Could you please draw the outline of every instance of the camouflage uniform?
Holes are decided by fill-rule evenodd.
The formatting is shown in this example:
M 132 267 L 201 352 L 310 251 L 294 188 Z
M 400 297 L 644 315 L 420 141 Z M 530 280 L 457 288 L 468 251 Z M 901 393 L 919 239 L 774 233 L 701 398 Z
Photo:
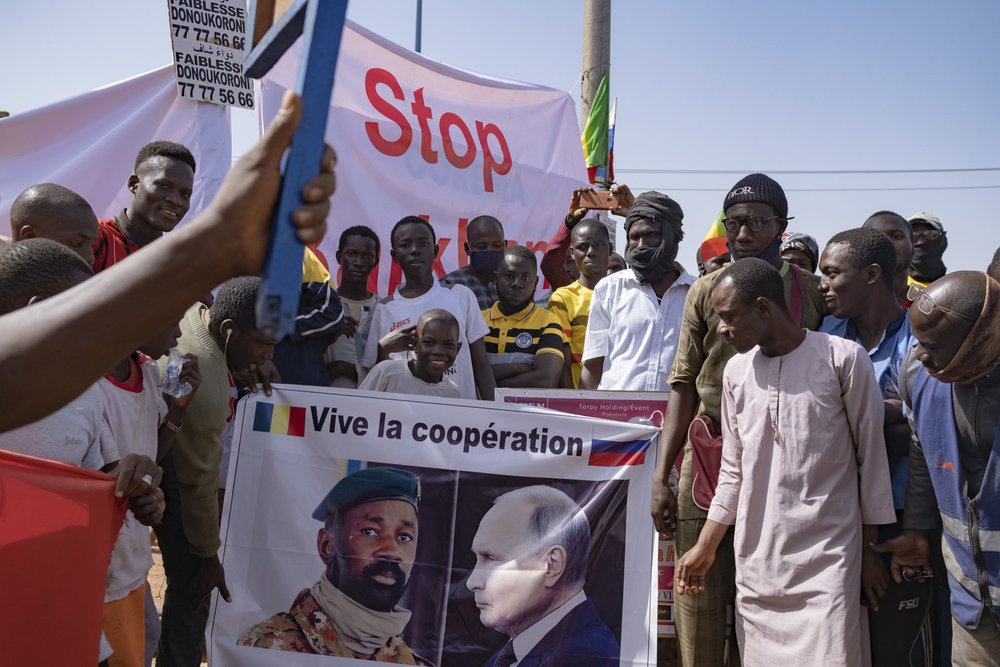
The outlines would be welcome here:
M 310 589 L 306 588 L 300 592 L 287 612 L 279 613 L 247 630 L 237 641 L 238 645 L 358 659 L 354 652 L 341 641 L 331 620 L 311 594 Z M 378 662 L 434 667 L 433 663 L 413 653 L 400 636 L 390 637 L 369 659 Z

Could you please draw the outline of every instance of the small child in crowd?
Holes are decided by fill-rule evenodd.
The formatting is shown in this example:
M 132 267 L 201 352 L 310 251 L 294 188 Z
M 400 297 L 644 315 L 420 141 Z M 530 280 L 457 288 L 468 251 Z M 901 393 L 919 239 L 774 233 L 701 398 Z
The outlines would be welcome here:
M 433 309 L 424 313 L 417 322 L 413 346 L 415 357 L 410 359 L 389 359 L 375 365 L 358 388 L 364 390 L 456 398 L 460 396 L 459 387 L 444 374 L 451 368 L 462 346 L 459 323 L 451 313 L 441 309 Z

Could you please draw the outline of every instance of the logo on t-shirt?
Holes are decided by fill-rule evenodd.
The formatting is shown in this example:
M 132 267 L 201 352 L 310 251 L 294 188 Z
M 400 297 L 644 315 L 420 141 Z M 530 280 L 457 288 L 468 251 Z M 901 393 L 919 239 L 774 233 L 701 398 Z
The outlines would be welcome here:
M 515 343 L 518 348 L 525 349 L 530 347 L 532 342 L 532 335 L 527 332 L 522 332 L 516 336 Z

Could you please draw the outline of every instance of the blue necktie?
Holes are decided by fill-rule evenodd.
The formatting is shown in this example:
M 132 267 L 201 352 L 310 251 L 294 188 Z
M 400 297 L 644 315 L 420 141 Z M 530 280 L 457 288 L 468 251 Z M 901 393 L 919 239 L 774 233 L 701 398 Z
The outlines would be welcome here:
M 512 641 L 508 641 L 500 651 L 493 662 L 491 667 L 509 667 L 517 660 L 514 651 Z

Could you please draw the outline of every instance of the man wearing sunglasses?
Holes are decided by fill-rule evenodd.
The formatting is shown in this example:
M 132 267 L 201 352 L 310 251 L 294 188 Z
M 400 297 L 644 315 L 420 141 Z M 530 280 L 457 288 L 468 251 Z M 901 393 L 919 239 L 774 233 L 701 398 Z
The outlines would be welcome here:
M 689 291 L 684 308 L 676 355 L 668 381 L 671 391 L 654 478 L 651 511 L 657 531 L 670 535 L 676 534 L 678 557 L 694 547 L 707 519 L 708 508 L 721 464 L 721 432 L 719 428 L 723 369 L 736 350 L 717 332 L 720 322 L 710 296 L 722 272 L 716 272 L 698 279 Z M 819 279 L 782 260 L 780 255 L 781 237 L 789 219 L 787 199 L 781 186 L 767 175 L 757 173 L 744 177 L 729 190 L 723 202 L 727 240 L 734 261 L 752 256 L 769 262 L 781 273 L 792 322 L 815 331 L 828 311 L 818 289 Z M 711 667 L 740 664 L 735 642 L 726 643 L 726 608 L 735 600 L 735 565 L 731 528 L 718 547 L 715 561 L 705 579 L 705 594 L 675 599 L 675 619 L 681 664 Z M 677 495 L 667 485 L 669 473 L 683 446 L 684 455 Z M 704 434 L 692 443 L 688 435 L 690 429 L 692 434 Z
M 911 281 L 925 287 L 945 274 L 947 270 L 942 258 L 948 244 L 946 233 L 940 220 L 936 215 L 926 212 L 920 212 L 911 216 L 908 220 L 912 228 L 913 253 L 909 272 Z
M 912 442 L 903 535 L 878 546 L 879 550 L 893 553 L 892 572 L 895 580 L 932 575 L 936 578 L 947 575 L 951 599 L 952 665 L 997 665 L 1000 654 L 1000 437 L 1000 285 L 985 273 L 961 271 L 946 275 L 925 290 L 911 289 L 914 298 L 910 313 L 911 330 L 918 342 L 908 355 L 900 372 L 899 387 L 915 435 Z M 937 525 L 943 526 L 943 565 L 934 566 L 929 537 Z

